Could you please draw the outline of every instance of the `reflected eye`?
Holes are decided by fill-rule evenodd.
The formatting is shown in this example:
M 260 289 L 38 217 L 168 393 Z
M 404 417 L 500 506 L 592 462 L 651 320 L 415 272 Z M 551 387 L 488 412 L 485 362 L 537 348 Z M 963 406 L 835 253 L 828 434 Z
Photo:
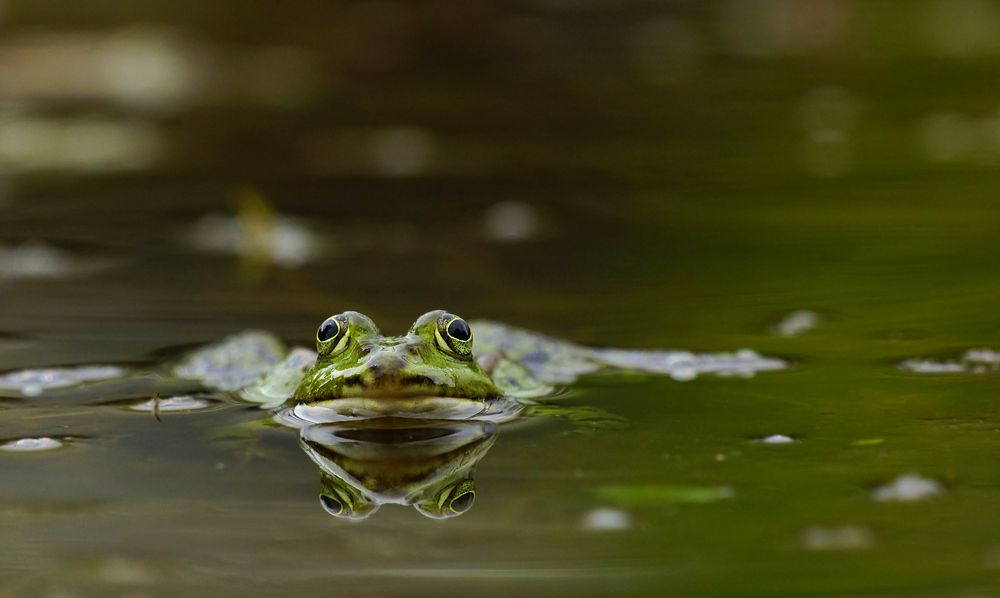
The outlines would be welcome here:
M 458 496 L 451 501 L 449 505 L 452 511 L 459 514 L 463 513 L 469 509 L 470 509 L 474 502 L 475 496 L 475 492 L 469 491 Z
M 446 351 L 464 359 L 471 359 L 473 338 L 471 329 L 465 320 L 451 314 L 443 314 L 439 320 L 436 335 L 439 346 Z
M 351 334 L 351 327 L 348 318 L 345 314 L 340 314 L 326 319 L 320 326 L 317 332 L 317 351 L 322 356 L 335 355 L 345 350 L 348 346 Z
M 320 496 L 320 501 L 324 509 L 329 513 L 336 516 L 342 514 L 344 510 L 344 506 L 342 502 L 335 497 L 330 495 L 325 494 Z

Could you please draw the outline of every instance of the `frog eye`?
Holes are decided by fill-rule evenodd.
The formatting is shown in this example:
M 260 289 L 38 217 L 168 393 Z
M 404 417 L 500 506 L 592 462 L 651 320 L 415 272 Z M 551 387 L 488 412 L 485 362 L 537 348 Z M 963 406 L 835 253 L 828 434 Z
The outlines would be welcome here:
M 322 323 L 317 333 L 317 337 L 320 342 L 325 342 L 340 334 L 340 326 L 336 319 L 330 318 Z
M 468 511 L 473 505 L 475 497 L 475 484 L 473 480 L 467 479 L 445 488 L 432 499 L 414 504 L 415 508 L 425 516 L 435 519 L 442 519 L 454 517 L 461 515 Z
M 343 313 L 326 319 L 320 326 L 317 332 L 317 351 L 322 355 L 335 355 L 347 348 L 350 338 L 350 327 L 348 319 Z
M 331 515 L 338 516 L 344 512 L 344 504 L 337 498 L 329 494 L 324 494 L 320 496 L 320 501 L 324 509 Z
M 444 314 L 439 321 L 436 336 L 437 342 L 442 349 L 464 359 L 471 359 L 472 351 L 473 337 L 471 329 L 465 320 L 451 314 Z
M 450 509 L 457 514 L 461 514 L 469 510 L 473 505 L 475 498 L 475 492 L 470 490 L 452 499 L 449 504 Z

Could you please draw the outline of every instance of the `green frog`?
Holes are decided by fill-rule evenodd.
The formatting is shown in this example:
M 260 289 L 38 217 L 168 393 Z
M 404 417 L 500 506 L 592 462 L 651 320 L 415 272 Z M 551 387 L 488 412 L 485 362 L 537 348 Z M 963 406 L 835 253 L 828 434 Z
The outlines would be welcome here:
M 224 394 L 274 410 L 273 420 L 299 431 L 299 445 L 321 470 L 320 501 L 326 511 L 338 517 L 360 519 L 371 515 L 383 503 L 409 504 L 428 517 L 443 518 L 465 513 L 474 501 L 474 469 L 495 440 L 496 426 L 532 414 L 560 415 L 581 424 L 614 421 L 599 410 L 550 404 L 546 398 L 583 375 L 604 371 L 629 371 L 668 375 L 682 381 L 701 374 L 740 375 L 785 368 L 786 362 L 747 350 L 726 354 L 695 354 L 683 351 L 595 349 L 486 320 L 469 322 L 447 310 L 434 310 L 421 315 L 403 336 L 384 336 L 369 317 L 351 310 L 328 317 L 316 329 L 315 350 L 299 347 L 288 349 L 276 335 L 260 331 L 246 331 L 189 352 L 151 372 L 117 366 L 83 366 L 20 371 L 0 375 L 0 397 L 14 390 L 22 397 L 75 392 L 88 395 L 101 392 L 97 386 L 119 382 L 132 393 L 137 382 L 152 381 L 152 413 L 195 405 L 201 396 Z
M 317 329 L 315 351 L 299 347 L 288 351 L 278 338 L 267 332 L 246 331 L 189 353 L 170 368 L 170 377 L 196 380 L 209 389 L 237 392 L 242 399 L 268 407 L 304 405 L 334 409 L 354 417 L 400 414 L 444 414 L 440 410 L 472 405 L 481 409 L 510 398 L 522 403 L 552 394 L 557 387 L 568 385 L 583 375 L 604 371 L 628 371 L 667 375 L 684 381 L 705 373 L 748 376 L 760 371 L 784 369 L 786 362 L 747 350 L 724 354 L 696 354 L 685 351 L 594 349 L 503 324 L 486 321 L 469 322 L 447 310 L 434 310 L 421 315 L 403 336 L 384 336 L 372 320 L 359 312 L 349 311 L 326 318 Z

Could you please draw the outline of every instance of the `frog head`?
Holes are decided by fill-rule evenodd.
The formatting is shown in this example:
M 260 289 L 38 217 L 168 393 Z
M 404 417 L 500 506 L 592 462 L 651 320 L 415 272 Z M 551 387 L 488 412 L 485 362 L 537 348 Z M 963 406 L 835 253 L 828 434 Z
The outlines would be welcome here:
M 443 310 L 427 312 L 416 320 L 404 336 L 394 337 L 382 335 L 371 319 L 361 313 L 350 311 L 329 317 L 319 327 L 316 338 L 318 356 L 315 366 L 308 372 L 295 391 L 295 400 L 301 404 L 348 398 L 381 399 L 410 399 L 420 397 L 445 397 L 478 400 L 500 397 L 502 393 L 475 361 L 472 350 L 473 340 L 472 330 L 462 318 Z

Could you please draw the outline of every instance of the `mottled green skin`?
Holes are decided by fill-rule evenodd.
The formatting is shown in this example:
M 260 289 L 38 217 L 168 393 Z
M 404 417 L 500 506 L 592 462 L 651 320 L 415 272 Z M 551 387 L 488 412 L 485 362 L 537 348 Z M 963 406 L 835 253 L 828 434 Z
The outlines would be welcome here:
M 450 348 L 443 326 L 454 317 L 441 309 L 427 313 L 417 319 L 405 335 L 397 337 L 383 336 L 370 318 L 357 312 L 346 312 L 337 317 L 347 324 L 346 340 L 340 337 L 326 342 L 317 339 L 317 361 L 295 389 L 293 399 L 298 402 L 316 402 L 345 398 L 380 398 L 447 397 L 483 400 L 503 396 L 503 392 L 472 356 L 471 349 L 464 355 Z

